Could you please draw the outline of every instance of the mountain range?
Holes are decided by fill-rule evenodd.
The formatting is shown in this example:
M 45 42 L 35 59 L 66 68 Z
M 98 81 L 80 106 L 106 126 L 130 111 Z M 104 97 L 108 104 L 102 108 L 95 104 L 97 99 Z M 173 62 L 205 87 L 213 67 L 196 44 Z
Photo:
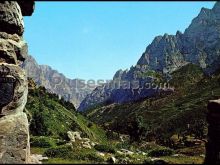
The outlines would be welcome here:
M 88 94 L 79 106 L 78 110 L 83 111 L 102 105 L 107 105 L 113 103 L 126 103 L 131 101 L 135 101 L 149 97 L 153 97 L 162 91 L 165 92 L 172 93 L 173 87 L 169 88 L 169 82 L 172 77 L 172 73 L 189 63 L 197 65 L 203 70 L 206 75 L 211 75 L 218 69 L 220 62 L 220 2 L 217 2 L 212 9 L 202 8 L 200 12 L 196 18 L 194 18 L 188 28 L 182 33 L 178 30 L 175 35 L 163 34 L 165 35 L 155 37 L 151 44 L 148 46 L 135 66 L 133 66 L 128 70 L 118 70 L 109 84 L 105 84 L 96 88 L 92 93 Z M 162 88 L 155 88 L 155 84 L 159 86 L 162 82 Z M 125 87 L 128 83 L 132 84 L 128 88 Z M 154 84 L 154 86 L 149 88 L 149 84 Z M 138 82 L 138 85 L 134 86 L 134 82 Z M 128 82 L 125 85 L 124 82 Z
M 82 100 L 86 97 L 85 96 L 93 90 L 92 88 L 77 88 L 77 83 L 80 79 L 70 79 L 66 78 L 63 74 L 51 68 L 50 66 L 46 65 L 39 65 L 34 58 L 34 57 L 29 55 L 25 61 L 22 66 L 26 71 L 28 77 L 33 79 L 35 83 L 39 86 L 42 86 L 46 88 L 48 92 L 57 94 L 59 97 L 63 97 L 66 101 L 69 101 L 74 104 L 75 107 L 77 108 Z

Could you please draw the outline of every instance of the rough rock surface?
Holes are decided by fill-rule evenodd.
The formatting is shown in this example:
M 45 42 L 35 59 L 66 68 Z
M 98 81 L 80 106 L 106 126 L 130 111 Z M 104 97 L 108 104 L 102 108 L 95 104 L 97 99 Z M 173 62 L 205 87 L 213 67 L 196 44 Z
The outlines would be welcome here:
M 24 61 L 27 56 L 27 45 L 25 41 L 20 37 L 16 34 L 11 35 L 4 32 L 0 32 L 0 62 L 4 62 L 12 64 L 20 64 Z
M 27 100 L 28 87 L 26 75 L 24 71 L 20 66 L 25 59 L 27 55 L 27 45 L 23 39 L 22 35 L 24 31 L 24 24 L 21 9 L 17 1 L 1 1 L 0 4 L 0 71 L 0 164 L 20 164 L 29 163 L 30 154 L 29 131 L 29 127 L 28 120 L 26 115 L 23 111 Z M 22 10 L 26 11 L 24 5 Z
M 0 162 L 1 164 L 10 163 L 28 163 L 27 161 L 30 153 L 29 138 L 29 127 L 27 117 L 25 113 L 21 112 L 13 115 L 8 115 L 1 118 L 0 119 Z
M 69 131 L 67 132 L 68 138 L 69 138 L 71 142 L 75 142 L 77 140 L 81 140 L 82 139 L 79 132 L 75 132 Z
M 67 143 L 67 145 L 69 145 L 73 147 L 73 145 L 77 142 L 79 143 L 77 143 L 81 149 L 81 147 L 88 149 L 91 149 L 94 144 L 95 143 L 91 142 L 91 140 L 87 138 L 82 138 L 79 132 L 68 131 L 67 133 L 69 140 L 70 138 L 70 143 Z
M 10 34 L 14 34 L 15 33 L 21 36 L 23 34 L 24 30 L 24 24 L 22 15 L 20 7 L 16 1 L 1 1 L 0 4 L 0 26 L 0 32 L 6 32 Z
M 121 82 L 125 81 L 129 82 L 138 81 L 140 87 L 134 89 L 130 88 L 126 89 L 112 87 L 113 81 L 111 85 L 106 84 L 97 88 L 82 101 L 78 109 L 84 111 L 100 104 L 121 103 L 138 100 L 144 98 L 153 96 L 162 90 L 154 90 L 151 88 L 145 89 L 143 84 L 155 82 L 155 76 L 159 82 L 158 75 L 168 82 L 170 80 L 172 72 L 189 63 L 195 64 L 201 67 L 206 74 L 212 74 L 219 68 L 220 60 L 220 2 L 216 2 L 215 6 L 211 9 L 202 8 L 198 16 L 193 19 L 189 27 L 182 34 L 179 30 L 175 35 L 164 34 L 163 36 L 157 36 L 149 46 L 148 46 L 135 66 L 133 66 L 128 70 L 123 71 L 121 70 L 117 71 L 113 79 Z
M 0 78 L 0 105 L 1 111 L 0 115 L 8 115 L 14 113 L 22 112 L 25 106 L 27 101 L 28 87 L 28 86 L 25 73 L 20 67 L 16 65 L 3 63 L 4 64 L 0 64 L 0 72 L 3 72 L 3 70 L 7 70 L 8 74 L 4 76 L 1 75 Z
M 48 160 L 48 157 L 45 157 L 41 155 L 37 154 L 32 154 L 29 158 L 29 162 L 27 163 L 34 164 L 42 164 L 42 160 Z

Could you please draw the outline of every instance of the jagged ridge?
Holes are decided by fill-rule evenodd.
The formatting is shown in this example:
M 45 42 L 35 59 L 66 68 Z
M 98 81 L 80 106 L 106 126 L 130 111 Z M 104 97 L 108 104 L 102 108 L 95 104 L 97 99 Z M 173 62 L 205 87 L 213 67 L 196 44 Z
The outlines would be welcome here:
M 116 79 L 129 81 L 138 80 L 143 88 L 143 83 L 150 82 L 154 82 L 155 78 L 161 82 L 168 81 L 170 78 L 170 74 L 179 68 L 189 63 L 195 64 L 201 67 L 206 74 L 213 74 L 218 67 L 220 63 L 220 2 L 217 2 L 212 9 L 202 8 L 198 16 L 192 20 L 192 22 L 188 28 L 186 29 L 184 33 L 177 31 L 176 35 L 170 35 L 166 34 L 162 36 L 157 36 L 153 41 L 146 49 L 137 63 L 135 67 L 131 67 L 129 71 L 125 71 L 119 70 L 115 75 L 113 79 Z M 83 111 L 92 107 L 99 104 L 112 103 L 123 103 L 131 101 L 138 100 L 142 98 L 154 96 L 159 90 L 147 90 L 139 88 L 136 92 L 130 89 L 126 90 L 120 89 L 116 90 L 115 88 L 108 88 L 104 85 L 96 89 L 84 99 L 80 105 L 79 110 Z M 138 75 L 145 75 L 145 77 L 141 76 Z

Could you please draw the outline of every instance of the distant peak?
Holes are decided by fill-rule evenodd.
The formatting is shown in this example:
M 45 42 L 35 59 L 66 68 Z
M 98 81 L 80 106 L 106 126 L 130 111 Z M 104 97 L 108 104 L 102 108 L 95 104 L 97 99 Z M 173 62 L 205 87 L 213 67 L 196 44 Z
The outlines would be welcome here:
M 176 33 L 176 35 L 182 35 L 183 33 L 182 32 L 178 30 Z

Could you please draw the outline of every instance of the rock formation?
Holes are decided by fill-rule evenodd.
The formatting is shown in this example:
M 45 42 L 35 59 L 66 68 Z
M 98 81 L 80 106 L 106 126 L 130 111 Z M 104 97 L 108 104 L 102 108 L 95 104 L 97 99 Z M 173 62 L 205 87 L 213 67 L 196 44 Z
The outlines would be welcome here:
M 144 84 L 155 82 L 155 76 L 160 82 L 169 81 L 171 77 L 171 73 L 189 63 L 195 64 L 201 67 L 206 74 L 212 74 L 219 68 L 220 58 L 220 9 L 220 2 L 216 2 L 215 6 L 211 9 L 202 8 L 198 16 L 192 20 L 192 22 L 183 34 L 179 31 L 174 35 L 163 34 L 163 36 L 157 36 L 147 48 L 138 61 L 136 65 L 125 71 L 119 70 L 114 76 L 113 80 L 126 81 L 131 83 L 137 81 L 139 86 L 135 90 L 131 89 L 117 89 L 113 86 L 104 85 L 96 88 L 95 90 L 84 99 L 80 105 L 79 110 L 83 111 L 97 105 L 105 103 L 123 103 L 143 99 L 141 98 L 151 97 L 161 91 L 150 89 L 146 89 Z
M 69 101 L 74 104 L 74 105 L 77 109 L 78 107 L 81 102 L 86 96 L 86 95 L 91 93 L 93 89 L 94 88 L 87 88 L 89 87 L 82 88 L 78 88 L 77 85 L 78 79 L 69 79 L 64 76 L 64 75 L 53 69 L 49 66 L 45 65 L 39 65 L 36 61 L 33 56 L 28 56 L 22 66 L 25 70 L 27 74 L 27 76 L 33 79 L 35 83 L 39 86 L 44 86 L 48 91 L 49 92 L 54 93 L 58 95 L 63 97 L 66 101 Z
M 208 128 L 208 141 L 206 145 L 206 155 L 205 164 L 220 164 L 220 99 L 218 100 L 213 100 L 209 101 L 208 106 L 208 108 L 207 121 L 209 125 Z
M 28 88 L 27 80 L 26 75 L 24 71 L 20 66 L 25 59 L 27 55 L 27 45 L 23 39 L 22 34 L 23 36 L 24 28 L 23 16 L 31 15 L 34 9 L 34 1 L 18 1 L 2 1 L 0 4 L 0 69 L 0 163 L 4 164 L 7 163 L 28 163 L 29 158 L 30 154 L 29 135 L 29 127 L 27 117 L 23 111 L 27 100 Z

